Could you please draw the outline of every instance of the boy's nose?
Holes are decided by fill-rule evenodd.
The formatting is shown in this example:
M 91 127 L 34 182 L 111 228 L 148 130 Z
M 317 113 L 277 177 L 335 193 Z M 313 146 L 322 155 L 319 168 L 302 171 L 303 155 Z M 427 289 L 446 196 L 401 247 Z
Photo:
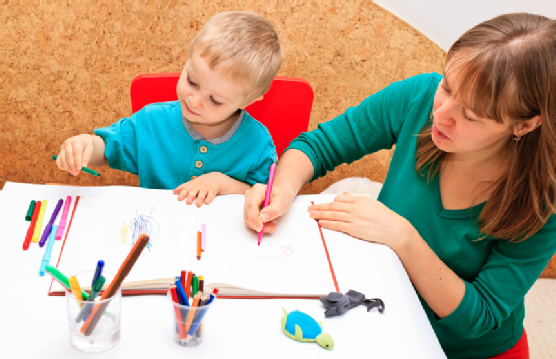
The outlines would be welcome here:
M 200 96 L 190 95 L 189 98 L 190 105 L 195 109 L 202 109 L 202 102 Z

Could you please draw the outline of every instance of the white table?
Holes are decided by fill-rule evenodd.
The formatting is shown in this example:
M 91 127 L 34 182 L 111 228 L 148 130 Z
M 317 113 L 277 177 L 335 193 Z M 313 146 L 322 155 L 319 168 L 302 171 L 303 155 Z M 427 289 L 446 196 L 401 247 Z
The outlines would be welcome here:
M 114 349 L 97 355 L 102 358 L 141 358 L 150 356 L 164 358 L 180 355 L 214 357 L 277 358 L 311 356 L 389 358 L 446 358 L 422 308 L 410 281 L 395 253 L 386 247 L 353 239 L 350 243 L 329 235 L 326 240 L 341 292 L 353 289 L 365 294 L 367 298 L 381 298 L 385 303 L 386 310 L 381 314 L 375 309 L 367 313 L 364 306 L 359 306 L 338 317 L 324 318 L 324 309 L 318 300 L 283 299 L 254 300 L 250 299 L 219 299 L 207 315 L 203 343 L 195 348 L 180 347 L 173 342 L 172 310 L 164 296 L 122 297 L 121 341 Z M 7 183 L 0 195 L 0 226 L 3 230 L 0 264 L 3 292 L 1 303 L 3 309 L 1 342 L 2 352 L 18 358 L 91 358 L 91 354 L 82 353 L 70 347 L 65 297 L 48 297 L 49 276 L 39 277 L 38 272 L 44 249 L 33 244 L 28 251 L 21 250 L 28 224 L 23 218 L 31 199 L 46 199 L 53 204 L 60 198 L 70 195 L 100 195 L 138 193 L 139 189 L 124 187 L 77 187 L 26 185 Z M 286 337 L 281 331 L 282 307 L 289 311 L 298 309 L 324 322 L 323 332 L 331 334 L 335 342 L 335 348 L 330 352 L 315 345 L 297 342 Z M 61 246 L 57 245 L 53 251 L 51 264 L 55 264 Z

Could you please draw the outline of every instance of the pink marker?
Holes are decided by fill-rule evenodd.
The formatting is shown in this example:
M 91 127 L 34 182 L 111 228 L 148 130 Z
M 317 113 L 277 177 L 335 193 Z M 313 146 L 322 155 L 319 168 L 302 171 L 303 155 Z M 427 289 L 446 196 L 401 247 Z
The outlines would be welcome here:
M 204 253 L 206 246 L 206 227 L 205 223 L 202 223 L 201 226 L 201 251 L 203 251 Z
M 71 201 L 71 196 L 67 196 L 62 215 L 59 225 L 56 235 L 56 240 L 60 240 L 62 236 L 65 229 L 67 215 Z
M 273 163 L 270 168 L 269 178 L 265 195 L 264 205 L 263 209 L 269 205 L 274 177 L 276 168 L 276 164 Z M 258 235 L 258 244 L 259 246 L 263 235 L 263 232 L 265 227 L 265 223 L 263 221 L 263 226 L 261 230 Z

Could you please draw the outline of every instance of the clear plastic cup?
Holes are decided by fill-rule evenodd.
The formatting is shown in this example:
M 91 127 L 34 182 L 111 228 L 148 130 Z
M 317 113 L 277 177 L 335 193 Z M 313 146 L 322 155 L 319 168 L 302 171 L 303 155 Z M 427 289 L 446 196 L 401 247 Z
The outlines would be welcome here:
M 112 348 L 120 341 L 121 315 L 121 292 L 119 288 L 115 295 L 111 298 L 100 301 L 103 291 L 98 295 L 92 306 L 90 302 L 76 299 L 71 291 L 66 291 L 67 305 L 69 325 L 70 343 L 72 347 L 82 352 L 93 353 L 103 352 Z M 96 305 L 104 311 L 90 335 L 81 334 L 81 329 Z M 78 273 L 76 277 L 82 289 L 89 293 L 95 271 L 91 270 Z M 102 275 L 106 279 L 105 290 L 111 282 L 114 276 L 112 273 L 103 270 Z M 88 307 L 87 312 L 84 319 L 80 319 L 80 314 L 84 306 Z
M 205 323 L 207 314 L 213 303 L 204 306 L 192 307 L 178 304 L 173 301 L 170 291 L 166 296 L 170 304 L 172 319 L 172 337 L 175 343 L 181 346 L 189 347 L 193 347 L 198 345 L 202 342 Z

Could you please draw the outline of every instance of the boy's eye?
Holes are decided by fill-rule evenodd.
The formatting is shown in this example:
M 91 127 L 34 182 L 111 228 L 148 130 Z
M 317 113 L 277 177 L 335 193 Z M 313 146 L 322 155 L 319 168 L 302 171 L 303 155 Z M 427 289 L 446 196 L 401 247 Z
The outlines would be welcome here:
M 222 104 L 222 103 L 215 101 L 213 97 L 211 96 L 210 98 L 212 103 L 214 104 L 212 105 L 219 106 Z
M 187 77 L 187 81 L 188 81 L 190 85 L 195 86 L 197 86 L 197 84 L 192 81 L 189 77 Z

